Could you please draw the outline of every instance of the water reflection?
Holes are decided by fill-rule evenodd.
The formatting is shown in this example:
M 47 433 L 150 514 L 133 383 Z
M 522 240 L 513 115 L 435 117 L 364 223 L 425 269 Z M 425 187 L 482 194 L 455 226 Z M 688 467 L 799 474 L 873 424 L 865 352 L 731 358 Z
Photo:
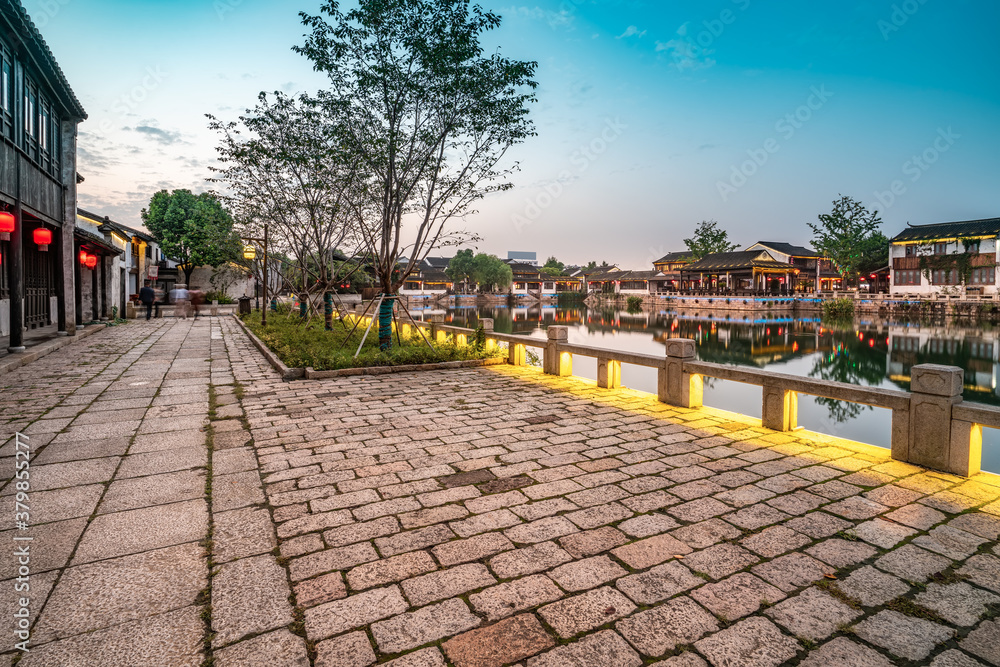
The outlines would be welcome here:
M 865 318 L 844 325 L 831 325 L 816 318 L 796 318 L 784 315 L 697 313 L 660 310 L 631 313 L 621 310 L 534 306 L 516 307 L 463 308 L 425 312 L 425 316 L 459 326 L 477 327 L 478 317 L 491 317 L 498 332 L 544 337 L 547 325 L 569 325 L 571 342 L 628 351 L 662 355 L 668 338 L 689 338 L 696 341 L 698 357 L 705 361 L 753 367 L 864 386 L 909 389 L 911 367 L 927 363 L 954 365 L 965 370 L 964 399 L 991 404 L 1000 404 L 997 381 L 999 331 L 992 325 L 957 321 L 929 322 Z M 888 447 L 889 432 L 887 411 L 845 402 L 803 396 L 800 400 L 800 422 L 808 428 Z M 705 403 L 759 417 L 759 391 L 721 382 L 707 384 Z M 993 451 L 984 451 L 984 467 L 1000 472 L 1000 434 L 989 430 L 983 435 Z M 634 369 L 626 378 L 629 387 L 655 392 L 655 372 Z M 595 377 L 597 364 L 582 359 L 573 363 L 576 374 Z

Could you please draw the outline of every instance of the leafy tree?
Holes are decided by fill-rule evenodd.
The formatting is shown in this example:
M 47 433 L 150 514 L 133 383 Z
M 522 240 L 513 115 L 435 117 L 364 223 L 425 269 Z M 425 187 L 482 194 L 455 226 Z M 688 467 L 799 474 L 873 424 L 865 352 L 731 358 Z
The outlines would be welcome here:
M 692 238 L 683 239 L 692 256 L 692 261 L 696 261 L 709 254 L 731 252 L 739 249 L 740 245 L 730 242 L 728 235 L 728 231 L 717 228 L 718 222 L 714 220 L 700 222 L 694 232 Z
M 445 272 L 452 281 L 467 284 L 471 278 L 475 267 L 475 259 L 473 249 L 459 250 L 454 257 L 450 260 Z
M 163 190 L 153 195 L 148 208 L 141 211 L 143 223 L 156 239 L 165 255 L 178 262 L 185 275 L 185 283 L 189 285 L 192 272 L 196 266 L 207 266 L 217 267 L 240 256 L 240 242 L 233 230 L 233 220 L 217 198 L 209 193 L 194 195 L 190 190 L 183 189 L 170 192 Z
M 561 276 L 565 268 L 564 263 L 558 261 L 556 257 L 552 256 L 546 260 L 545 265 L 541 268 L 541 272 L 543 272 L 553 276 Z
M 472 278 L 479 286 L 480 290 L 494 291 L 497 287 L 506 287 L 512 283 L 513 275 L 511 267 L 496 256 L 479 253 L 474 259 L 473 265 Z
M 598 266 L 596 261 L 591 261 L 584 267 L 584 271 L 591 271 L 597 268 L 597 266 Z
M 526 105 L 534 101 L 536 63 L 506 59 L 497 52 L 484 56 L 481 36 L 500 25 L 500 16 L 463 0 L 359 0 L 357 7 L 343 13 L 337 1 L 329 0 L 321 6 L 321 15 L 300 14 L 308 30 L 304 45 L 294 49 L 311 60 L 315 69 L 329 76 L 330 88 L 319 93 L 316 101 L 345 122 L 342 144 L 357 158 L 360 168 L 370 175 L 365 181 L 364 196 L 352 204 L 364 221 L 363 228 L 377 281 L 385 294 L 392 295 L 437 245 L 474 240 L 476 235 L 451 229 L 449 223 L 474 212 L 475 203 L 490 193 L 512 187 L 505 179 L 517 167 L 499 165 L 507 150 L 535 133 Z M 384 350 L 392 347 L 390 323 L 393 301 L 386 299 L 380 311 L 380 343 Z M 404 269 L 394 276 L 398 259 L 404 254 L 411 259 Z
M 888 259 L 888 242 L 879 230 L 882 223 L 877 211 L 869 211 L 862 203 L 847 196 L 841 196 L 833 202 L 832 213 L 818 215 L 819 224 L 808 223 L 814 235 L 812 244 L 820 254 L 830 259 L 843 278 L 852 284 L 857 284 L 860 272 L 884 266 Z M 882 255 L 883 243 L 886 254 Z M 873 267 L 872 262 L 879 265 Z
M 210 115 L 210 128 L 220 133 L 218 177 L 212 180 L 226 185 L 225 199 L 245 235 L 261 238 L 264 221 L 269 224 L 271 257 L 283 251 L 293 259 L 280 270 L 295 275 L 281 275 L 285 284 L 296 287 L 304 304 L 312 303 L 311 294 L 323 294 L 330 307 L 336 287 L 361 273 L 358 263 L 353 266 L 354 272 L 344 275 L 335 264 L 345 256 L 336 250 L 343 247 L 350 255 L 357 255 L 363 246 L 359 219 L 346 201 L 358 196 L 362 176 L 355 159 L 342 147 L 343 121 L 306 97 L 296 98 L 277 93 L 271 98 L 262 92 L 255 107 L 244 112 L 239 122 L 222 123 Z M 332 306 L 325 311 L 326 329 L 332 329 Z M 269 260 L 268 271 L 278 270 L 278 266 Z
M 881 231 L 877 231 L 869 237 L 863 241 L 861 252 L 861 261 L 859 265 L 859 272 L 863 275 L 871 273 L 883 268 L 889 264 L 889 253 L 890 241 Z

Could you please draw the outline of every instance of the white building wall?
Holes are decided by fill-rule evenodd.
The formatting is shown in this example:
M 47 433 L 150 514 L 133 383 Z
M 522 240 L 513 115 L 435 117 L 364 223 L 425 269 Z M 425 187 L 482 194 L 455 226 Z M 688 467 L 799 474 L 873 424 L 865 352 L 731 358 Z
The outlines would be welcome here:
M 890 295 L 911 294 L 923 296 L 932 296 L 940 293 L 947 288 L 962 290 L 963 285 L 953 286 L 933 285 L 925 274 L 921 270 L 919 278 L 920 285 L 896 285 L 895 258 L 906 258 L 906 250 L 907 244 L 890 244 L 889 262 L 891 268 L 890 275 Z M 990 254 L 997 258 L 998 239 L 985 239 L 980 242 L 980 254 Z M 995 267 L 994 285 L 968 285 L 967 287 L 981 288 L 984 295 L 995 295 L 999 293 L 997 284 L 1000 279 L 1000 275 Z M 934 244 L 915 245 L 915 257 L 928 256 L 934 256 Z M 946 250 L 947 254 L 965 253 L 965 244 L 955 241 L 947 243 Z

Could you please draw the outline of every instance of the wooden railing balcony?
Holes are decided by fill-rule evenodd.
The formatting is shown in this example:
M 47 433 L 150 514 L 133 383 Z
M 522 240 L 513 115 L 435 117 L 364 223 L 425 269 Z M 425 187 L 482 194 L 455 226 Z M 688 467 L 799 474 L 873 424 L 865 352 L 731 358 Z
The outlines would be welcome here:
M 893 270 L 919 270 L 926 268 L 933 271 L 935 262 L 938 258 L 953 257 L 957 255 L 930 255 L 922 257 L 905 257 L 893 259 Z M 996 256 L 992 253 L 970 253 L 970 265 L 972 268 L 989 267 L 996 264 Z M 921 266 L 921 259 L 925 260 L 925 265 Z

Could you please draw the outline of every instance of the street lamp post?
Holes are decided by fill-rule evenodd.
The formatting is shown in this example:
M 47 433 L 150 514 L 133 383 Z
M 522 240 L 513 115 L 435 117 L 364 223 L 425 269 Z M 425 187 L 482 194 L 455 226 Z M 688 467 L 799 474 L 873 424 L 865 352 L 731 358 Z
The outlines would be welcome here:
M 246 237 L 242 237 L 242 240 L 260 245 L 262 252 L 262 272 L 264 287 L 264 299 L 265 307 L 261 310 L 262 318 L 262 326 L 266 326 L 268 295 L 268 253 L 267 249 L 269 236 L 268 225 L 264 224 L 264 238 Z M 256 259 L 256 248 L 252 245 L 248 245 L 244 247 L 243 255 L 245 259 L 252 260 Z M 257 307 L 260 308 L 259 301 L 258 289 L 255 289 L 255 297 L 257 297 Z

